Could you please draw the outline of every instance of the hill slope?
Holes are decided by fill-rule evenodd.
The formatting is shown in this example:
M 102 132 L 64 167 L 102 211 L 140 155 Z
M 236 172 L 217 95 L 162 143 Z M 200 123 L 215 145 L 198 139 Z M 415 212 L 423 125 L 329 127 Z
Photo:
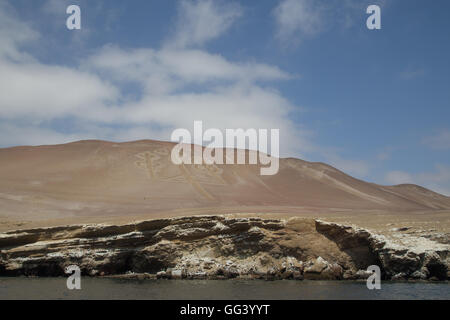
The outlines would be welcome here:
M 0 219 L 28 219 L 55 218 L 68 216 L 75 217 L 148 214 L 195 208 L 232 210 L 243 212 L 250 210 L 290 210 L 294 208 L 358 210 L 379 210 L 402 211 L 450 209 L 450 198 L 414 185 L 382 186 L 355 179 L 332 167 L 321 163 L 312 163 L 292 158 L 280 159 L 280 170 L 276 176 L 261 176 L 257 165 L 236 165 L 208 166 L 188 165 L 176 166 L 169 160 L 172 143 L 146 140 L 123 143 L 96 141 L 81 141 L 62 145 L 6 148 L 0 150 Z

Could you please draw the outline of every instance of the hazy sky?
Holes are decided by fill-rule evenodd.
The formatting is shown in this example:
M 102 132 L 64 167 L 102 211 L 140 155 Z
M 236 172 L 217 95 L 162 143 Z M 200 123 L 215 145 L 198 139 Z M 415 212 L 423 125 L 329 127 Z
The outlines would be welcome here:
M 52 144 L 84 139 L 100 139 L 120 141 L 155 138 L 168 141 L 173 128 L 191 128 L 194 120 L 203 120 L 205 128 L 280 128 L 282 156 L 296 156 L 306 160 L 326 162 L 356 177 L 382 184 L 417 183 L 450 196 L 450 2 L 445 0 L 395 0 L 375 1 L 348 0 L 216 1 L 159 1 L 137 0 L 130 1 L 0 0 L 0 146 Z M 366 9 L 369 4 L 381 5 L 382 30 L 368 30 Z M 81 7 L 82 30 L 68 30 L 66 8 L 71 3 Z

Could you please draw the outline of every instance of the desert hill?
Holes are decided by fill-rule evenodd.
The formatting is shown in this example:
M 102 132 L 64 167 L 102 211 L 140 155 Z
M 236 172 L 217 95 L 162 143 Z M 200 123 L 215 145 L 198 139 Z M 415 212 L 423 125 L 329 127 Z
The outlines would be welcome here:
M 70 217 L 77 218 L 136 215 L 145 214 L 152 215 L 167 212 L 184 212 L 191 209 L 200 212 L 269 212 L 305 210 L 383 210 L 403 212 L 408 211 L 450 209 L 450 198 L 415 185 L 383 186 L 358 180 L 326 164 L 308 162 L 292 158 L 280 159 L 280 168 L 278 174 L 271 176 L 260 176 L 258 165 L 173 165 L 169 157 L 173 143 L 147 140 L 122 143 L 91 140 L 58 145 L 38 146 L 34 147 L 26 146 L 0 149 L 0 220 L 33 220 Z

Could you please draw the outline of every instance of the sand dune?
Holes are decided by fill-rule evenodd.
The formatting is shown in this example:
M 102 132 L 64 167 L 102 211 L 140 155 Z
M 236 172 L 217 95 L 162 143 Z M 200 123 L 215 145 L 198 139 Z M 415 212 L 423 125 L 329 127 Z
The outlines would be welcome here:
M 94 217 L 150 215 L 163 215 L 167 212 L 183 214 L 187 211 L 203 213 L 240 212 L 280 212 L 342 210 L 352 211 L 383 210 L 401 212 L 450 209 L 450 198 L 415 185 L 383 186 L 358 180 L 326 164 L 308 162 L 293 158 L 281 159 L 279 173 L 273 176 L 260 176 L 258 165 L 175 165 L 169 160 L 172 143 L 147 140 L 123 143 L 96 141 L 82 141 L 61 145 L 30 147 L 26 146 L 0 149 L 0 221 L 28 221 L 72 217 L 82 221 Z

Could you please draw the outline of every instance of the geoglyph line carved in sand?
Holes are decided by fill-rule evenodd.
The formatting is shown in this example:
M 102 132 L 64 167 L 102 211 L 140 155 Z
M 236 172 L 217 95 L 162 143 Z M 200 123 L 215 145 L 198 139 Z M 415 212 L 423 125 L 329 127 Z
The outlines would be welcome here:
M 180 165 L 173 165 L 170 161 L 170 150 L 166 148 L 160 148 L 140 153 L 135 156 L 139 158 L 139 160 L 135 162 L 138 167 L 144 169 L 147 175 L 150 180 L 171 182 L 187 182 L 203 197 L 210 200 L 214 200 L 215 199 L 201 184 L 222 185 L 228 185 L 222 177 L 223 169 L 215 165 L 208 166 L 196 165 L 185 166 L 184 164 Z

